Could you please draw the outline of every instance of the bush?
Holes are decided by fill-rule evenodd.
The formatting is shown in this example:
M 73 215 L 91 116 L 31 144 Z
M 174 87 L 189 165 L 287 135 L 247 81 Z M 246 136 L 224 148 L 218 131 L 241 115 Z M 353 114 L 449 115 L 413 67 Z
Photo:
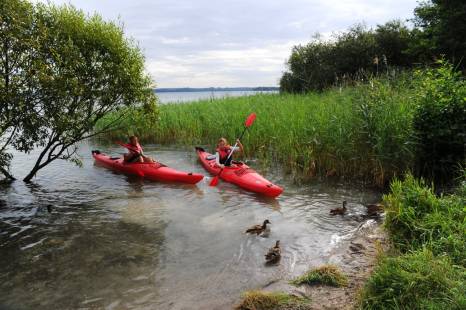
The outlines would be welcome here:
M 417 168 L 420 174 L 436 180 L 449 179 L 457 168 L 457 164 L 465 162 L 466 128 L 466 85 L 459 72 L 455 72 L 452 65 L 443 61 L 439 61 L 439 68 L 417 72 L 418 85 L 416 93 L 417 109 L 414 116 L 414 128 L 419 142 L 417 150 Z

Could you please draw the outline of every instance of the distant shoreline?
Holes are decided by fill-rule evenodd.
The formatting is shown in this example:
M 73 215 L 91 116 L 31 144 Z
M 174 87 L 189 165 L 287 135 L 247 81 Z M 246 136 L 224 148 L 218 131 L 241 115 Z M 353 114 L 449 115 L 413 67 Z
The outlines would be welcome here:
M 184 88 L 158 88 L 154 89 L 155 94 L 156 93 L 171 92 L 206 92 L 227 91 L 279 91 L 279 87 L 218 87 L 198 88 L 194 88 L 186 87 Z

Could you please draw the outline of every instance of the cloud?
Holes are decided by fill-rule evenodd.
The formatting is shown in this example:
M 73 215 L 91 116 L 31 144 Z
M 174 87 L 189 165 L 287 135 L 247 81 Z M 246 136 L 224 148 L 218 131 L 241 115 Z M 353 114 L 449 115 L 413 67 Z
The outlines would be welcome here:
M 223 0 L 215 1 L 199 0 L 195 1 L 181 0 L 174 1 L 166 0 L 101 0 L 97 1 L 85 0 L 51 0 L 58 4 L 69 3 L 89 13 L 97 12 L 107 19 L 119 19 L 124 25 L 125 33 L 139 42 L 147 61 L 147 70 L 152 76 L 159 87 L 181 87 L 186 86 L 197 87 L 220 86 L 275 86 L 285 68 L 285 63 L 293 45 L 308 42 L 316 32 L 321 33 L 323 38 L 329 38 L 332 32 L 341 31 L 356 23 L 365 21 L 368 26 L 374 26 L 395 18 L 404 20 L 411 17 L 413 9 L 417 4 L 416 0 L 291 0 L 284 1 L 272 0 Z

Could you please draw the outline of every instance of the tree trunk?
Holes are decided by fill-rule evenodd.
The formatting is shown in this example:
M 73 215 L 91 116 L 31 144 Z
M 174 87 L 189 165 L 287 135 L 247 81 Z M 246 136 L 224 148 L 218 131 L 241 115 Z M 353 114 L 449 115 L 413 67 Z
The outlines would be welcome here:
M 34 167 L 23 180 L 25 182 L 30 182 L 31 180 L 35 175 L 39 169 L 38 165 L 36 164 Z
M 1 167 L 0 168 L 0 173 L 2 173 L 6 178 L 6 179 L 14 181 L 12 180 L 16 180 L 16 178 L 8 172 L 5 168 Z

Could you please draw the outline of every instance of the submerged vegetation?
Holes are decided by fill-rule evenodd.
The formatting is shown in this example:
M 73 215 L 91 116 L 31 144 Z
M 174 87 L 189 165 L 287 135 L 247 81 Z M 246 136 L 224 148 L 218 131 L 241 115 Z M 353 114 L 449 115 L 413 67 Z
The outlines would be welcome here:
M 296 285 L 307 284 L 309 285 L 320 284 L 338 287 L 347 286 L 348 284 L 348 279 L 336 266 L 332 265 L 323 265 L 323 266 L 313 269 L 307 272 L 303 275 L 291 281 L 292 284 Z

